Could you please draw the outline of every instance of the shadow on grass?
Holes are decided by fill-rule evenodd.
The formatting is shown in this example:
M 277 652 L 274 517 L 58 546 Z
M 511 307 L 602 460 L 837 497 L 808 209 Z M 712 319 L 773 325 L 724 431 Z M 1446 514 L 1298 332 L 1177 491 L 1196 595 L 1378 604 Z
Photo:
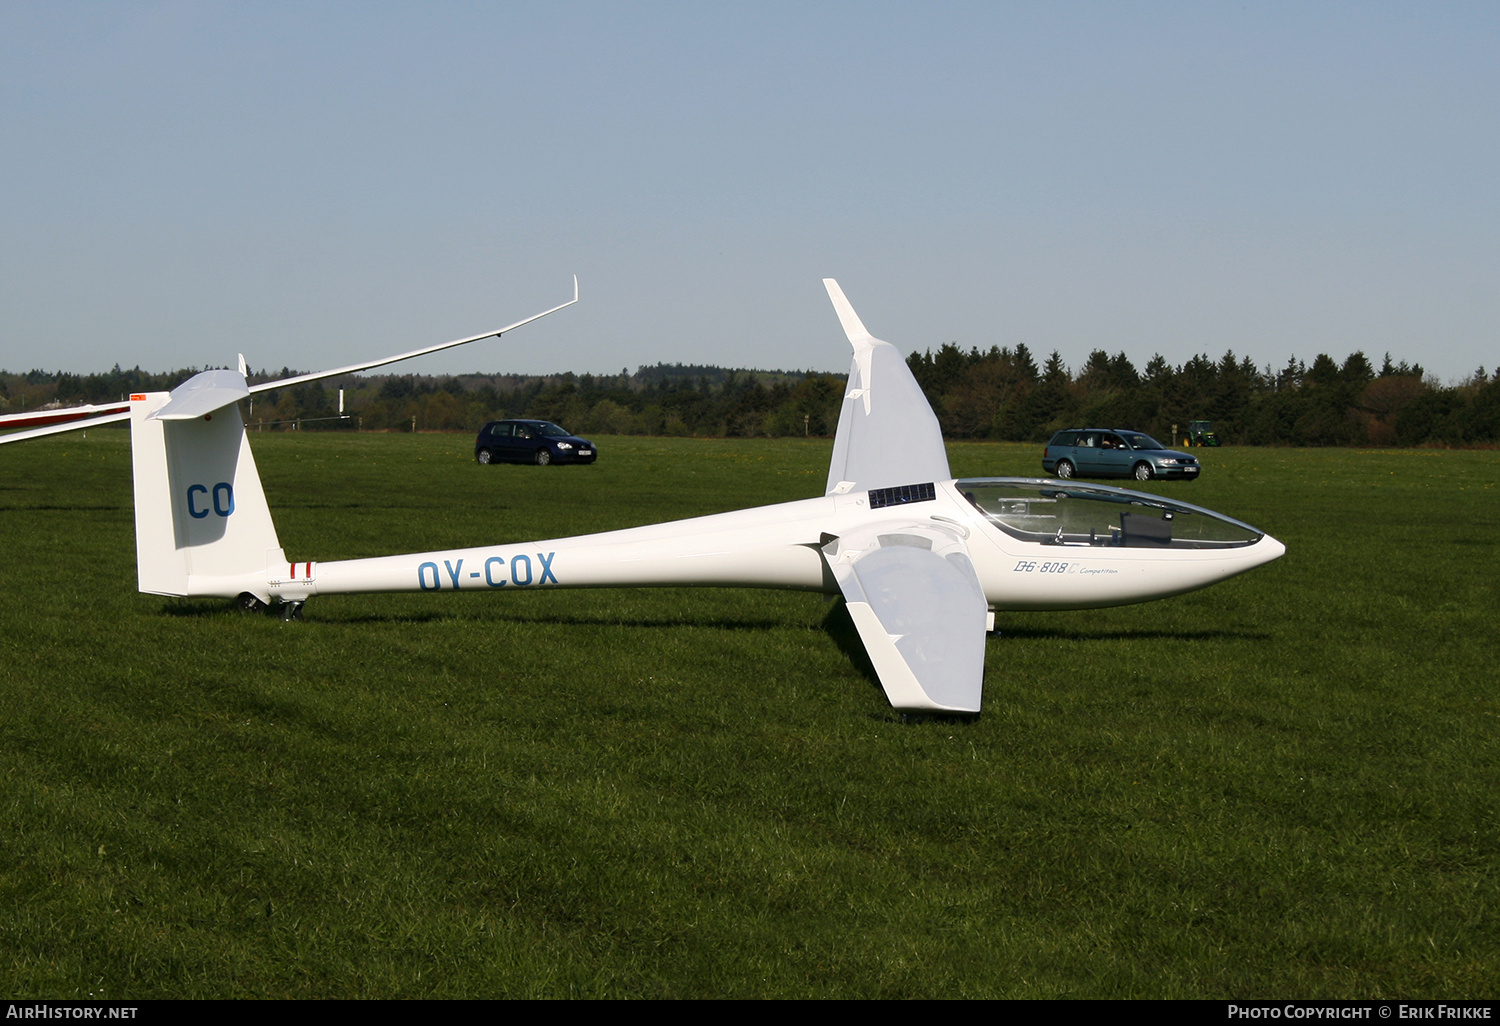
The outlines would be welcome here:
M 195 600 L 184 602 L 169 602 L 161 607 L 161 615 L 174 617 L 193 618 L 227 615 L 238 612 L 230 600 Z
M 1088 630 L 1053 628 L 1018 628 L 1002 630 L 998 637 L 1012 639 L 1094 642 L 1126 640 L 1156 641 L 1161 640 L 1184 642 L 1222 640 L 1267 641 L 1272 636 L 1268 633 L 1242 630 L 1215 630 L 1173 631 L 1152 629 L 1142 630 Z M 822 628 L 853 666 L 884 699 L 884 692 L 872 663 L 844 602 L 839 599 L 824 617 Z M 922 722 L 928 719 L 968 722 L 978 718 L 970 715 L 946 716 L 916 716 L 902 715 L 903 722 Z
M 884 694 L 872 662 L 844 601 L 840 598 L 829 609 L 822 622 L 822 628 L 854 667 L 871 685 Z
M 661 628 L 703 628 L 737 631 L 771 631 L 787 626 L 783 619 L 726 619 L 710 615 L 666 617 L 579 615 L 561 611 L 537 614 L 498 611 L 493 609 L 379 613 L 320 616 L 316 600 L 308 604 L 311 622 L 346 625 L 418 624 L 460 620 L 493 625 L 507 623 L 534 626 Z M 1267 641 L 1273 636 L 1266 632 L 1218 629 L 1184 630 L 1005 627 L 1002 623 L 996 637 L 1002 640 L 1041 640 L 1091 642 L 1132 640 L 1184 642 L 1226 640 Z M 878 676 L 842 598 L 833 604 L 820 625 L 854 667 L 874 686 L 879 687 Z M 241 613 L 230 600 L 207 599 L 169 602 L 162 607 L 162 615 L 186 618 L 210 617 L 233 614 L 279 616 L 280 607 L 274 604 L 255 614 Z
M 67 505 L 51 504 L 37 504 L 35 505 L 13 506 L 0 509 L 0 514 L 18 514 L 42 512 L 129 512 L 133 507 L 128 504 L 71 504 Z M 25 490 L 17 488 L 12 490 Z
M 1162 630 L 1158 629 L 1096 630 L 1069 628 L 1008 628 L 998 623 L 997 637 L 1001 639 L 1054 640 L 1087 642 L 1098 641 L 1143 640 L 1196 641 L 1227 640 L 1268 641 L 1273 637 L 1270 633 L 1244 630 Z
M 468 614 L 450 612 L 444 613 L 393 614 L 363 614 L 352 616 L 327 618 L 323 622 L 354 625 L 396 623 L 419 623 L 439 621 L 466 620 L 488 625 L 515 624 L 533 626 L 569 626 L 644 628 L 706 628 L 724 630 L 768 631 L 785 628 L 785 622 L 775 619 L 758 620 L 728 619 L 711 616 L 665 618 L 661 617 L 586 616 L 563 614 L 533 615 L 491 612 Z
M 785 622 L 778 619 L 726 619 L 707 615 L 695 617 L 635 617 L 570 615 L 565 613 L 534 615 L 496 612 L 492 610 L 467 612 L 458 610 L 381 614 L 373 613 L 320 616 L 315 600 L 308 604 L 304 623 L 349 626 L 434 623 L 457 621 L 470 621 L 490 627 L 506 624 L 537 626 L 656 628 L 702 628 L 737 631 L 769 631 L 785 628 Z M 170 602 L 162 607 L 162 615 L 186 618 L 206 618 L 224 615 L 265 616 L 279 618 L 282 606 L 273 605 L 254 613 L 241 613 L 230 600 L 196 600 L 183 602 Z

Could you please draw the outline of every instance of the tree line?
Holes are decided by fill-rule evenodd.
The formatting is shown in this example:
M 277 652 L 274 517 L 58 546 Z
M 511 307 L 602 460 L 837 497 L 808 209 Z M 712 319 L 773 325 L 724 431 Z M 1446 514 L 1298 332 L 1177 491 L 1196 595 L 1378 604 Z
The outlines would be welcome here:
M 1201 354 L 1175 367 L 1157 354 L 1139 371 L 1123 352 L 1113 355 L 1095 349 L 1076 374 L 1070 373 L 1055 350 L 1040 368 L 1026 347 L 964 350 L 951 344 L 910 357 L 907 362 L 933 405 L 947 437 L 1045 441 L 1053 431 L 1070 426 L 1135 428 L 1168 442 L 1185 434 L 1190 420 L 1210 419 L 1220 440 L 1229 444 L 1307 446 L 1395 446 L 1492 444 L 1500 440 L 1500 367 L 1492 377 L 1481 367 L 1461 383 L 1446 387 L 1425 375 L 1422 366 L 1393 362 L 1388 353 L 1378 369 L 1358 350 L 1339 363 L 1322 353 L 1310 365 L 1293 357 L 1283 369 L 1261 368 L 1229 351 L 1217 360 Z
M 1139 371 L 1126 355 L 1094 350 L 1075 374 L 1055 351 L 1039 366 L 1026 346 L 966 349 L 952 343 L 908 357 L 908 364 L 931 404 L 947 438 L 1042 442 L 1064 426 L 1109 426 L 1142 430 L 1168 443 L 1185 433 L 1189 420 L 1208 419 L 1225 444 L 1314 446 L 1477 445 L 1500 443 L 1500 367 L 1490 376 L 1481 367 L 1459 384 L 1443 386 L 1415 365 L 1385 357 L 1379 369 L 1360 351 L 1339 362 L 1321 353 L 1309 365 L 1294 358 L 1278 371 L 1227 352 L 1218 361 L 1202 354 L 1174 367 L 1157 354 Z M 660 364 L 614 375 L 359 375 L 262 393 L 245 407 L 251 430 L 324 429 L 475 431 L 488 420 L 523 417 L 552 420 L 578 433 L 692 436 L 832 436 L 845 389 L 843 374 L 730 369 L 704 365 Z M 159 373 L 116 367 L 100 374 L 0 371 L 0 412 L 119 401 L 133 392 L 169 390 L 196 372 L 195 368 Z M 298 372 L 285 368 L 251 374 L 252 384 L 292 376 Z M 339 389 L 344 391 L 344 416 L 338 410 Z

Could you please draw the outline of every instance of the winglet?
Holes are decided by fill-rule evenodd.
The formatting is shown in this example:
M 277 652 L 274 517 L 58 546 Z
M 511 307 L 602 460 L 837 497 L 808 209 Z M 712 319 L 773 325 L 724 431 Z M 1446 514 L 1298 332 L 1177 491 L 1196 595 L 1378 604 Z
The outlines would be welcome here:
M 836 280 L 831 278 L 824 278 L 823 282 L 846 334 L 851 343 L 872 337 L 852 307 Z

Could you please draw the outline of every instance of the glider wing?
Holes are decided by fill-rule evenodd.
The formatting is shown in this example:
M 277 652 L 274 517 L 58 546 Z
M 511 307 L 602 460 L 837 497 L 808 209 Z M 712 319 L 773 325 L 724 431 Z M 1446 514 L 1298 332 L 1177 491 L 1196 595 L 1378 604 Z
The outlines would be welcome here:
M 86 407 L 73 410 L 48 411 L 54 414 L 53 418 L 44 422 L 45 426 L 35 426 L 28 429 L 0 435 L 0 444 L 28 440 L 49 435 L 88 429 L 95 426 L 128 420 L 131 416 L 128 407 L 119 407 L 120 412 L 107 412 L 100 414 L 101 407 Z M 0 429 L 24 424 L 17 417 L 17 423 L 13 423 L 7 418 L 0 418 Z M 106 411 L 115 408 L 105 407 Z
M 838 426 L 825 494 L 836 494 L 951 478 L 939 424 L 929 403 L 896 347 L 871 336 L 834 279 L 823 280 L 854 353 Z
M 35 428 L 120 413 L 129 413 L 129 404 L 125 402 L 100 405 L 86 404 L 80 407 L 44 409 L 24 413 L 0 415 L 0 429 L 15 428 Z
M 830 541 L 821 548 L 888 698 L 896 709 L 977 713 L 980 709 L 984 666 L 987 602 L 961 537 L 928 523 L 889 522 L 869 526 Z
M 357 372 L 501 335 L 578 302 L 578 283 L 575 275 L 573 299 L 502 328 L 477 335 L 353 365 L 252 385 L 247 384 L 245 359 L 240 355 L 238 370 L 213 370 L 201 372 L 172 390 L 170 402 L 149 416 L 157 420 L 192 420 L 212 413 L 251 395 L 277 389 Z M 0 429 L 25 426 L 30 429 L 0 436 L 0 445 L 130 419 L 128 403 L 105 407 L 88 406 L 42 413 L 0 416 Z
M 477 335 L 353 365 L 297 376 L 291 378 L 249 386 L 248 391 L 252 394 L 342 375 L 354 373 L 380 366 L 441 351 L 484 339 L 499 336 L 578 302 L 578 280 L 574 275 L 574 295 L 572 299 L 502 328 Z

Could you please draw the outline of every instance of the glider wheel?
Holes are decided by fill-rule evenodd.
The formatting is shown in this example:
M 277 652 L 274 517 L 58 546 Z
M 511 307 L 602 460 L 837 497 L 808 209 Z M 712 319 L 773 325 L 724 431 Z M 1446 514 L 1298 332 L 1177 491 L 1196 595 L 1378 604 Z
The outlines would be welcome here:
M 241 593 L 235 600 L 235 607 L 239 612 L 249 614 L 262 612 L 267 608 L 266 604 L 253 594 L 249 593 Z

